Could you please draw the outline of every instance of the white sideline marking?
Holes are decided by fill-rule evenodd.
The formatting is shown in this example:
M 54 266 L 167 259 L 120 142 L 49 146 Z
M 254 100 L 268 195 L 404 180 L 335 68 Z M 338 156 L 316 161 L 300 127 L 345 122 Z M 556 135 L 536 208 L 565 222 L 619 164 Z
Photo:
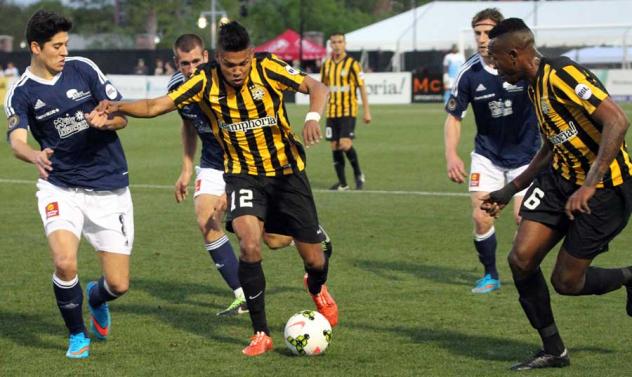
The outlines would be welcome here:
M 364 194 L 393 195 L 433 196 L 442 197 L 463 197 L 470 196 L 470 193 L 439 192 L 420 191 L 376 190 L 352 190 L 343 192 L 339 192 L 334 190 L 320 189 L 314 189 L 311 191 L 319 193 L 353 194 L 353 195 Z M 171 185 L 141 184 L 130 184 L 131 189 L 139 188 L 150 189 L 159 189 L 163 190 L 175 188 Z M 36 180 L 32 181 L 28 180 L 12 179 L 0 178 L 0 184 L 29 184 L 35 186 Z

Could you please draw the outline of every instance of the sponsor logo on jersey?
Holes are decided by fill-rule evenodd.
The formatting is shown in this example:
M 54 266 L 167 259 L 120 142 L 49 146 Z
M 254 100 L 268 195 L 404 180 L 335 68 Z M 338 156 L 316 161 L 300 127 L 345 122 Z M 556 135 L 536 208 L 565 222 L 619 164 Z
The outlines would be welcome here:
M 495 97 L 496 94 L 494 93 L 490 93 L 480 96 L 474 97 L 474 100 L 477 101 L 486 99 L 490 98 Z
M 52 202 L 48 204 L 45 206 L 46 219 L 48 219 L 52 217 L 59 216 L 59 209 L 58 202 Z
M 258 85 L 254 85 L 250 87 L 250 88 L 252 95 L 253 100 L 260 101 L 262 100 L 265 95 L 265 89 L 262 87 Z
M 490 101 L 488 104 L 492 118 L 498 118 L 508 116 L 513 114 L 512 104 L 511 100 L 502 101 L 504 100 L 500 100 L 498 101 Z
M 481 82 L 477 87 L 475 91 L 477 92 L 481 91 L 485 91 L 487 89 Z
M 470 181 L 469 186 L 472 187 L 479 187 L 480 183 L 480 173 L 471 173 L 470 177 Z
M 105 87 L 105 91 L 108 98 L 112 100 L 116 99 L 118 92 L 114 86 L 112 84 L 108 83 Z
M 13 130 L 19 124 L 20 120 L 19 116 L 16 113 L 8 118 L 8 130 Z
M 503 87 L 506 91 L 511 92 L 521 92 L 525 89 L 524 88 L 523 86 L 514 85 L 507 82 L 503 82 Z
M 578 97 L 582 99 L 587 100 L 592 96 L 592 92 L 590 88 L 586 85 L 581 83 L 576 86 L 574 90 Z
M 38 110 L 46 106 L 46 105 L 41 99 L 37 99 L 37 100 L 34 106 L 34 110 Z
M 77 89 L 71 89 L 66 92 L 66 96 L 70 99 L 74 100 L 75 101 L 80 101 L 87 98 L 87 97 L 91 96 L 91 93 L 89 92 L 78 91 Z
M 296 75 L 300 72 L 289 65 L 286 65 L 285 68 L 288 73 L 292 75 Z
M 59 112 L 59 109 L 57 108 L 53 109 L 52 109 L 40 115 L 35 116 L 36 120 L 41 120 L 55 114 Z
M 553 144 L 555 145 L 563 143 L 575 137 L 578 133 L 577 129 L 573 121 L 569 121 L 568 123 L 569 127 L 568 129 L 561 132 L 553 136 L 548 137 L 549 141 Z
M 229 132 L 244 132 L 250 130 L 259 128 L 277 126 L 277 119 L 274 117 L 264 117 L 259 119 L 250 120 L 229 124 L 221 124 L 220 127 L 223 130 Z
M 54 125 L 58 132 L 60 138 L 66 138 L 90 127 L 84 117 L 84 113 L 79 110 L 74 115 L 70 115 L 66 114 L 66 117 L 60 117 L 54 120 Z

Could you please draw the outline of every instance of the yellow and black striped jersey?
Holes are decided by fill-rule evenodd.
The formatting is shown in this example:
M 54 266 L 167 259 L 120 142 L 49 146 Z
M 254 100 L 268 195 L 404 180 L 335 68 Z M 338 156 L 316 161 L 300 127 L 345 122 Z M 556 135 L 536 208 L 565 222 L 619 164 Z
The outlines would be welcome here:
M 230 174 L 245 174 L 263 176 L 277 176 L 291 174 L 305 169 L 305 155 L 303 147 L 294 135 L 290 125 L 284 102 L 283 91 L 288 90 L 297 91 L 306 75 L 271 54 L 265 53 L 256 53 L 253 57 L 250 73 L 240 88 L 235 88 L 227 83 L 217 62 L 211 62 L 199 67 L 194 76 L 174 91 L 168 94 L 179 109 L 191 103 L 197 103 L 209 119 L 213 133 L 224 150 L 224 171 Z
M 599 150 L 603 126 L 594 120 L 590 116 L 609 95 L 604 86 L 594 74 L 587 69 L 565 57 L 553 59 L 542 58 L 537 75 L 529 90 L 529 95 L 534 105 L 539 122 L 541 132 L 553 145 L 553 168 L 564 178 L 578 185 L 582 185 L 591 165 L 595 160 Z M 632 164 L 624 142 L 609 169 L 597 187 L 601 188 L 620 185 L 632 175 Z
M 357 88 L 364 85 L 363 73 L 359 64 L 356 60 L 346 54 L 343 58 L 336 62 L 332 57 L 325 60 L 321 67 L 321 82 L 329 87 L 330 91 L 327 112 L 327 118 L 336 118 L 346 116 L 356 117 L 358 111 L 357 96 Z

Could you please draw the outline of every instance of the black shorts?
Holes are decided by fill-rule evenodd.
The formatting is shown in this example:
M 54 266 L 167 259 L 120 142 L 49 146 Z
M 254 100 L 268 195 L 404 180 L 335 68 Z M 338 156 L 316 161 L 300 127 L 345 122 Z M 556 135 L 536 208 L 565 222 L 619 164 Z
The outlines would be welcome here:
M 592 259 L 601 253 L 607 251 L 609 242 L 626 227 L 632 208 L 632 180 L 621 185 L 613 188 L 597 189 L 595 195 L 589 200 L 588 204 L 591 210 L 590 214 L 579 213 L 574 215 L 575 220 L 568 219 L 564 209 L 568 198 L 580 187 L 563 178 L 553 171 L 548 170 L 539 175 L 525 194 L 520 211 L 522 218 L 541 223 L 566 234 L 563 244 L 563 248 L 576 258 L 587 259 Z
M 233 232 L 232 225 L 232 220 L 242 215 L 254 215 L 264 222 L 264 228 L 267 233 L 289 235 L 301 242 L 318 243 L 324 240 L 324 236 L 320 228 L 315 204 L 307 176 L 304 172 L 276 177 L 224 174 L 227 196 L 227 230 Z
M 355 139 L 355 129 L 356 119 L 355 117 L 345 116 L 346 117 L 332 118 L 327 118 L 325 130 L 325 137 L 327 141 L 337 141 L 341 138 L 346 138 Z

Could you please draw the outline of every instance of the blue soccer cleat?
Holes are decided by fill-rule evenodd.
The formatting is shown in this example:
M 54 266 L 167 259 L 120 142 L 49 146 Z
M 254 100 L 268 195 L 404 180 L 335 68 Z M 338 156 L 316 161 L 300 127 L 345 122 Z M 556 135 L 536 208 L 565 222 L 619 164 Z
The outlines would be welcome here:
M 493 279 L 490 274 L 486 274 L 483 278 L 478 280 L 474 288 L 471 289 L 472 293 L 483 294 L 491 292 L 500 288 L 500 281 L 497 279 Z
M 90 312 L 90 327 L 91 331 L 97 339 L 102 340 L 106 340 L 109 333 L 111 323 L 111 319 L 109 311 L 108 304 L 104 303 L 100 306 L 96 308 L 90 305 L 89 300 L 91 290 L 97 288 L 97 282 L 91 280 L 87 286 L 88 307 Z
M 70 335 L 69 340 L 69 346 L 66 355 L 68 358 L 77 359 L 81 359 L 89 357 L 90 339 L 86 337 L 84 333 L 80 331 L 80 333 Z

